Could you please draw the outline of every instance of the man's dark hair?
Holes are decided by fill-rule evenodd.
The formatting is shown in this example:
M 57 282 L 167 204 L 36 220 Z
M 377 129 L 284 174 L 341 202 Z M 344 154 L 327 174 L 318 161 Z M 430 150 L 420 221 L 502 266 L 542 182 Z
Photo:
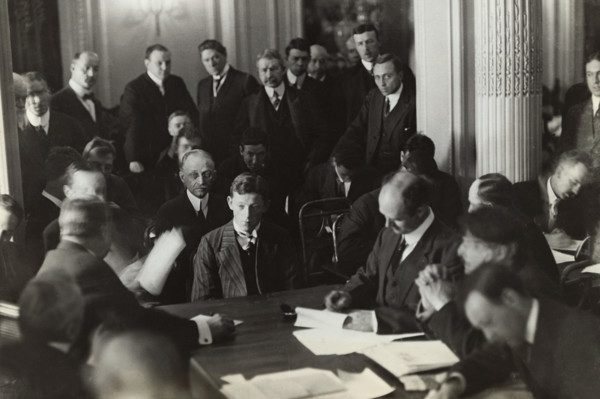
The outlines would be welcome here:
M 18 224 L 22 221 L 24 214 L 23 208 L 21 206 L 13 197 L 7 194 L 0 194 L 0 207 L 16 217 L 18 220 Z
M 423 153 L 427 156 L 434 158 L 435 152 L 435 145 L 432 139 L 427 136 L 423 134 L 418 133 L 411 136 L 406 142 L 404 146 L 404 150 L 410 153 L 418 151 Z
M 160 44 L 157 43 L 157 44 L 150 45 L 150 46 L 146 48 L 145 55 L 145 59 L 150 59 L 150 55 L 155 51 L 165 52 L 169 52 L 169 51 L 164 45 Z
M 379 33 L 375 26 L 371 24 L 362 24 L 360 25 L 359 25 L 353 29 L 353 35 L 360 34 L 367 32 L 371 32 L 371 31 L 375 32 L 375 34 L 378 41 L 379 39 Z
M 177 136 L 177 140 L 176 138 L 177 144 L 181 138 L 185 138 L 191 141 L 202 140 L 201 136 L 198 130 L 198 129 L 193 126 L 184 126 Z M 196 146 L 192 147 L 194 148 L 200 148 L 200 145 Z
M 92 164 L 84 160 L 78 160 L 73 162 L 67 167 L 65 175 L 65 184 L 71 186 L 73 182 L 73 177 L 76 172 L 82 171 L 85 172 L 98 173 L 102 173 L 96 169 Z
M 516 252 L 513 260 L 513 264 L 509 265 L 516 270 L 522 266 L 525 262 L 527 246 L 525 232 L 526 227 L 511 210 L 500 206 L 492 206 L 488 207 L 481 207 L 465 215 L 464 222 L 464 230 L 469 232 L 476 238 L 488 243 L 493 244 L 507 245 L 516 244 Z
M 227 55 L 227 51 L 225 47 L 218 41 L 213 39 L 209 39 L 204 41 L 198 46 L 198 50 L 201 54 L 203 50 L 213 50 L 221 54 L 226 57 Z
M 53 181 L 65 177 L 67 169 L 73 162 L 77 162 L 82 160 L 82 156 L 77 151 L 71 147 L 65 146 L 58 146 L 51 149 L 44 163 L 44 174 L 47 181 Z
M 308 41 L 306 39 L 297 37 L 299 38 L 293 38 L 289 43 L 285 49 L 285 51 L 286 59 L 289 55 L 291 50 L 294 49 L 309 53 L 310 55 L 310 45 Z
M 250 173 L 245 172 L 237 176 L 233 181 L 230 188 L 230 194 L 233 198 L 234 193 L 243 194 L 249 194 L 253 193 L 261 195 L 264 201 L 267 201 L 269 197 L 268 195 L 269 193 L 268 185 L 266 179 L 258 175 Z
M 583 64 L 587 64 L 592 61 L 597 60 L 595 61 L 600 61 L 600 51 L 596 50 L 594 50 L 587 55 L 585 59 L 585 63 Z
M 554 171 L 561 165 L 565 164 L 569 164 L 573 165 L 579 163 L 583 165 L 589 170 L 591 170 L 593 166 L 593 160 L 591 156 L 588 152 L 580 150 L 574 149 L 561 153 L 556 159 L 554 166 Z
M 497 173 L 489 173 L 478 178 L 479 184 L 477 194 L 483 201 L 492 205 L 493 206 L 500 206 L 508 208 L 513 208 L 513 185 L 504 175 Z
M 268 141 L 266 133 L 260 128 L 250 126 L 242 133 L 242 137 L 240 142 L 240 146 L 251 145 L 264 145 L 266 148 L 268 145 Z
M 401 75 L 403 81 L 404 76 L 407 76 L 406 71 L 407 67 L 401 59 L 394 55 L 389 53 L 379 55 L 374 64 L 375 65 L 379 64 L 383 64 L 391 61 L 393 65 L 396 72 Z
M 48 91 L 50 91 L 48 84 L 47 79 L 44 74 L 38 71 L 31 71 L 23 74 L 21 74 L 25 83 L 31 83 L 35 81 L 40 81 L 44 83 Z
M 102 229 L 109 223 L 111 216 L 111 211 L 107 204 L 103 201 L 95 197 L 68 199 L 62 202 L 60 214 L 58 219 L 61 236 L 65 235 L 84 238 L 96 237 L 102 233 Z
M 116 158 L 116 150 L 113 144 L 108 140 L 99 137 L 95 137 L 87 143 L 82 153 L 82 157 L 85 161 L 88 159 L 92 151 L 95 151 L 100 157 L 104 157 L 110 155 Z
M 355 170 L 363 166 L 363 156 L 354 151 L 350 151 L 345 149 L 339 149 L 333 152 L 332 158 L 338 166 L 342 166 L 350 170 Z
M 423 151 L 410 151 L 408 155 L 403 162 L 402 165 L 406 170 L 414 174 L 427 177 L 432 178 L 438 170 L 435 160 Z
M 490 301 L 497 304 L 501 302 L 502 293 L 506 289 L 511 289 L 524 296 L 530 295 L 524 284 L 515 272 L 504 266 L 494 263 L 490 263 L 481 266 L 465 277 L 458 292 L 457 299 L 463 310 L 466 300 L 471 292 L 476 291 L 480 293 Z
M 404 205 L 408 214 L 413 217 L 420 207 L 430 205 L 431 197 L 431 186 L 424 178 L 409 172 L 392 172 L 385 176 L 382 181 L 382 187 L 387 184 L 396 184 L 401 180 L 403 175 L 413 175 L 416 179 L 402 191 Z

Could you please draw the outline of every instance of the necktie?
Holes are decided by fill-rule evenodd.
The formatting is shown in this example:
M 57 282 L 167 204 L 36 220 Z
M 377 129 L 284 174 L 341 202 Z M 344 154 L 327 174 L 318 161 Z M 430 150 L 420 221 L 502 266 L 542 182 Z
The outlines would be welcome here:
M 344 182 L 338 180 L 337 183 L 337 191 L 338 191 L 337 195 L 340 197 L 346 197 L 345 187 Z
M 277 110 L 281 100 L 280 101 L 279 94 L 275 91 L 273 92 L 272 101 L 271 99 L 274 108 Z
M 213 86 L 214 88 L 213 93 L 216 98 L 218 91 L 219 90 L 222 79 L 223 78 L 219 76 L 218 78 L 213 80 Z
M 39 126 L 35 126 L 34 128 L 36 132 L 44 137 L 46 137 L 46 132 L 43 127 L 42 125 L 37 125 Z
M 384 117 L 387 117 L 389 115 L 390 111 L 390 103 L 389 98 L 386 98 L 385 103 L 384 113 Z
M 88 93 L 84 95 L 83 94 L 82 98 L 84 101 L 91 100 L 93 101 L 94 97 L 94 94 L 92 93 Z
M 402 238 L 400 242 L 397 250 L 399 254 L 399 259 L 401 264 L 402 260 L 403 254 L 407 246 L 407 243 L 403 235 Z

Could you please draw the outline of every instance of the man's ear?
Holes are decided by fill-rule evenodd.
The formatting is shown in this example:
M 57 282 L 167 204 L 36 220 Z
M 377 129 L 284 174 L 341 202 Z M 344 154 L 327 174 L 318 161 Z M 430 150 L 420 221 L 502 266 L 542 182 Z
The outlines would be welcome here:
M 229 208 L 233 211 L 232 198 L 231 196 L 227 196 L 227 203 Z
M 144 64 L 147 69 L 150 62 L 148 59 L 144 59 Z
M 240 155 L 242 155 L 243 157 L 244 147 L 243 145 L 239 145 L 239 151 Z
M 69 194 L 71 190 L 69 186 L 67 185 L 63 185 L 63 192 L 66 198 L 69 198 Z
M 179 176 L 182 183 L 185 183 L 184 179 L 184 175 L 182 171 L 180 169 L 179 174 Z

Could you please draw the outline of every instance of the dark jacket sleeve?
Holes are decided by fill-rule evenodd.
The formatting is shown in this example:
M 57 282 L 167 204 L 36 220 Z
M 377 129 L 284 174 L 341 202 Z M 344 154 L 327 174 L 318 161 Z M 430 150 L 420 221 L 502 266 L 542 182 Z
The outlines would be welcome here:
M 466 389 L 463 395 L 468 396 L 497 384 L 504 382 L 515 369 L 512 359 L 512 355 L 510 351 L 507 347 L 494 344 L 487 344 L 483 347 L 476 350 L 467 357 L 455 365 L 451 371 L 456 371 L 465 377 L 466 383 Z
M 350 279 L 346 284 L 344 288 L 352 296 L 352 306 L 361 308 L 371 306 L 375 301 L 378 290 L 379 276 L 379 260 L 378 256 L 382 243 L 382 236 L 385 229 L 382 229 L 378 236 L 365 265 L 360 268 Z
M 132 162 L 139 161 L 143 158 L 143 154 L 139 153 L 141 140 L 143 140 L 142 123 L 140 115 L 139 104 L 137 99 L 138 95 L 132 87 L 129 84 L 125 89 L 124 93 L 121 99 L 119 110 L 120 114 L 120 119 L 121 125 L 125 132 L 125 143 L 123 148 L 127 162 Z
M 339 140 L 334 148 L 334 152 L 339 150 L 352 151 L 364 157 L 365 151 L 367 144 L 368 123 L 369 107 L 373 95 L 371 91 L 365 98 L 360 110 L 357 115 L 347 128 L 345 132 Z
M 281 284 L 282 290 L 288 290 L 292 289 L 298 285 L 297 280 L 299 276 L 298 270 L 299 266 L 298 261 L 299 257 L 293 244 L 291 237 L 286 233 L 280 245 L 280 254 L 282 261 L 278 266 L 282 268 L 281 279 Z

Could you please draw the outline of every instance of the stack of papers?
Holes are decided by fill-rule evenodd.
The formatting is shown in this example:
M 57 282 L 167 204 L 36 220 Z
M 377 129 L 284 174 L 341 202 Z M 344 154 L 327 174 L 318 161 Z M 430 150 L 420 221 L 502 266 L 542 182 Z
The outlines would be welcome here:
M 362 353 L 376 362 L 386 369 L 394 375 L 399 378 L 408 374 L 441 368 L 449 367 L 459 361 L 455 354 L 441 341 L 414 341 L 410 342 L 393 342 L 366 349 Z
M 569 262 L 574 262 L 575 258 L 575 256 L 566 254 L 552 249 L 552 254 L 557 264 Z
M 222 387 L 221 391 L 228 399 L 297 399 L 308 398 L 331 399 L 369 399 L 379 397 L 391 392 L 395 389 L 386 383 L 368 368 L 360 373 L 350 373 L 339 370 L 337 375 L 328 370 L 308 368 L 260 375 L 246 381 L 242 376 L 226 376 L 222 378 L 229 383 Z

